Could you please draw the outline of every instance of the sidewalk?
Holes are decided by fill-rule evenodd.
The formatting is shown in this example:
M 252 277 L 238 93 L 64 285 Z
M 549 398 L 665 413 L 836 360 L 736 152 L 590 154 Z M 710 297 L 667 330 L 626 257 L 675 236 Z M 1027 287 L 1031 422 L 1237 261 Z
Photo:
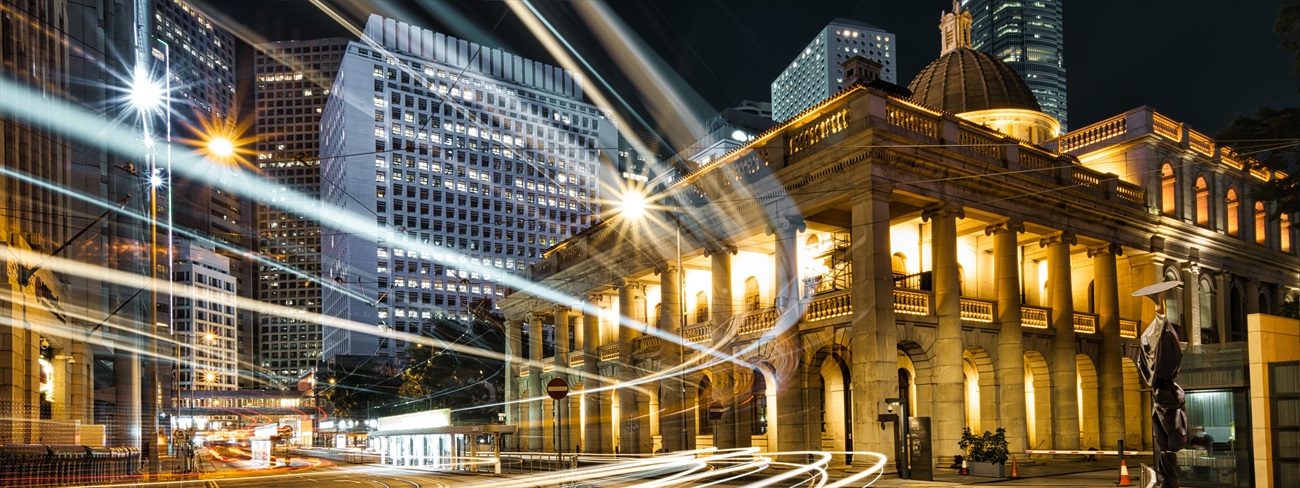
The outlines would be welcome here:
M 1119 469 L 1117 463 L 1104 460 L 1093 462 L 1086 462 L 1078 460 L 1047 460 L 1028 465 L 1019 465 L 1018 469 L 1019 479 L 977 477 L 958 474 L 957 470 L 946 467 L 936 468 L 933 481 L 908 480 L 899 479 L 890 465 L 886 474 L 871 486 L 887 487 L 913 487 L 968 486 L 994 487 L 1001 486 L 1026 488 L 1071 486 L 1076 487 L 1099 487 L 1114 488 L 1119 480 Z M 1137 470 L 1130 466 L 1130 476 L 1135 485 L 1137 481 Z M 844 476 L 841 469 L 833 478 Z M 1007 470 L 1009 475 L 1012 467 L 1008 466 Z

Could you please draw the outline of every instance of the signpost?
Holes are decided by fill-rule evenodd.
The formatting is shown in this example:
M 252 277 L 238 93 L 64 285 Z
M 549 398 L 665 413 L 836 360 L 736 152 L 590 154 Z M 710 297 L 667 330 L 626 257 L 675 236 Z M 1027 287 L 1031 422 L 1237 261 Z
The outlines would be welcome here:
M 564 399 L 567 395 L 570 387 L 567 381 L 561 377 L 557 377 L 552 379 L 547 383 L 546 390 L 548 396 L 557 401 Z
M 563 433 L 564 429 L 561 428 L 559 416 L 559 402 L 566 397 L 570 389 L 568 382 L 563 377 L 555 377 L 548 382 L 545 389 L 548 396 L 554 400 L 553 405 L 555 422 L 553 426 L 555 430 L 554 434 L 557 453 L 562 453 L 564 444 Z

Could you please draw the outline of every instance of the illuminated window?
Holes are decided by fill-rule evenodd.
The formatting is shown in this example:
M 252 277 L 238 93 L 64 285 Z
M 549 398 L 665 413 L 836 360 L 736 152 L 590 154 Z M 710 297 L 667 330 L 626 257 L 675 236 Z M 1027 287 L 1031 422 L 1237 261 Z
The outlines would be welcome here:
M 1292 228 L 1289 215 L 1283 213 L 1280 217 L 1279 247 L 1281 251 L 1291 253 L 1291 238 Z
M 705 292 L 701 291 L 696 294 L 696 323 L 706 322 L 709 318 L 709 311 L 708 298 Z
M 1239 236 L 1239 225 L 1240 213 L 1239 202 L 1236 190 L 1231 188 L 1227 191 L 1226 198 L 1226 231 L 1229 236 Z
M 757 279 L 753 276 L 746 278 L 745 283 L 744 302 L 746 311 L 757 311 L 760 307 L 760 298 L 759 285 Z
M 1196 191 L 1196 211 L 1195 220 L 1196 224 L 1205 227 L 1210 226 L 1210 194 L 1207 182 L 1204 177 L 1199 177 L 1196 181 L 1195 187 Z
M 1267 217 L 1263 202 L 1256 202 L 1254 215 L 1255 221 L 1255 243 L 1262 245 L 1267 245 L 1267 230 L 1266 223 Z
M 1176 214 L 1176 180 L 1173 168 L 1171 164 L 1167 163 L 1162 167 L 1161 198 L 1161 209 L 1163 214 L 1173 216 Z

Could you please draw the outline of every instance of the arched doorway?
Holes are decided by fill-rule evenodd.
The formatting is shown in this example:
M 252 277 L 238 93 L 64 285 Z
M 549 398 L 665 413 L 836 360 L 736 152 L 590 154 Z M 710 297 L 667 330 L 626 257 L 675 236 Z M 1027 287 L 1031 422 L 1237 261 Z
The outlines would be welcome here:
M 1136 364 L 1131 358 L 1122 357 L 1123 391 L 1123 414 L 1126 421 L 1124 438 L 1126 448 L 1142 449 L 1149 448 L 1150 438 L 1150 409 L 1145 407 L 1145 400 L 1149 400 L 1149 395 L 1142 392 L 1143 387 Z
M 838 354 L 832 353 L 824 356 L 818 369 L 821 382 L 821 390 L 822 398 L 820 412 L 820 446 L 822 450 L 836 452 L 853 450 L 850 438 L 852 431 L 852 408 L 853 402 L 849 367 L 847 362 Z M 845 462 L 843 455 L 833 456 L 833 462 L 840 464 Z
M 1100 438 L 1099 407 L 1099 383 L 1095 366 L 1091 358 L 1085 354 L 1076 354 L 1076 372 L 1077 394 L 1079 401 L 1080 448 L 1087 449 L 1092 447 L 1101 448 L 1103 442 Z
M 712 380 L 707 374 L 701 378 L 697 388 L 696 404 L 697 432 L 699 436 L 706 436 L 710 439 L 708 445 L 712 446 L 717 444 L 713 439 L 715 427 L 714 422 L 709 415 L 709 409 L 712 402 L 716 401 L 714 398 Z M 697 447 L 701 448 L 706 447 L 697 443 Z
M 1049 446 L 1052 433 L 1051 422 L 1051 385 L 1048 365 L 1043 355 L 1037 351 L 1027 350 L 1025 354 L 1025 387 L 1027 423 L 1026 427 L 1027 435 L 1031 449 L 1041 449 Z
M 976 434 L 986 431 L 996 431 L 998 414 L 995 375 L 992 360 L 982 348 L 972 347 L 963 351 L 963 362 L 965 413 L 965 426 L 970 428 Z

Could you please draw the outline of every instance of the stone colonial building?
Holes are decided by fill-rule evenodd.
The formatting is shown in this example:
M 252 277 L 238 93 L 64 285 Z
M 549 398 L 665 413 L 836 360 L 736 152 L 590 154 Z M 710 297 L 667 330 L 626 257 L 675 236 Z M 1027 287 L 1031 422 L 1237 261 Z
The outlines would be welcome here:
M 1006 429 L 1012 450 L 1136 447 L 1150 449 L 1149 402 L 1134 361 L 1139 330 L 1154 318 L 1154 303 L 1131 292 L 1162 280 L 1182 281 L 1182 289 L 1166 297 L 1170 315 L 1192 351 L 1215 351 L 1247 340 L 1246 317 L 1296 299 L 1300 272 L 1293 215 L 1274 216 L 1270 203 L 1250 200 L 1251 186 L 1272 177 L 1206 136 L 1145 106 L 1059 136 L 1057 121 L 1041 112 L 1024 82 L 994 57 L 969 49 L 969 34 L 945 36 L 944 54 L 915 78 L 910 99 L 894 91 L 856 84 L 653 193 L 644 218 L 616 215 L 549 250 L 546 259 L 530 268 L 533 284 L 503 299 L 509 335 L 508 422 L 522 428 L 517 447 L 524 450 L 644 453 L 705 447 L 759 447 L 765 451 L 876 451 L 894 456 L 897 434 L 882 428 L 880 416 L 891 414 L 886 398 L 907 399 L 909 414 L 931 418 L 934 456 L 945 467 L 956 453 L 962 430 Z M 554 376 L 565 378 L 574 391 L 556 406 L 543 387 Z M 963 12 L 944 18 L 948 29 L 969 29 Z M 1224 420 L 1224 436 L 1250 436 Z M 721 419 L 710 420 L 709 406 L 721 406 Z

